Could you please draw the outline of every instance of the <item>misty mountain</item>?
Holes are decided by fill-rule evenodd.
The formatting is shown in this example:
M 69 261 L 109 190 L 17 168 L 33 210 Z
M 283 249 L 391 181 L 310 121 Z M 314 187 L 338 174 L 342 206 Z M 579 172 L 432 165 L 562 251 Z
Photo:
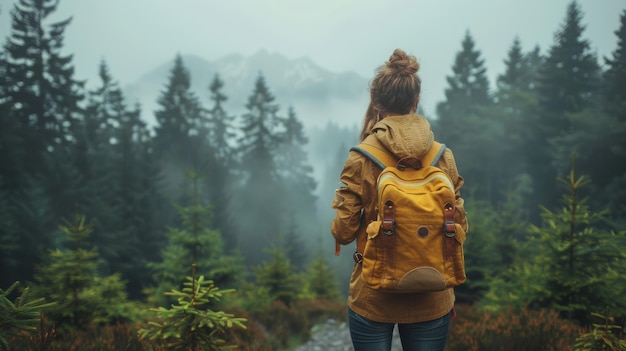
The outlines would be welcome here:
M 190 73 L 192 89 L 207 108 L 211 106 L 209 86 L 217 73 L 224 82 L 224 92 L 229 99 L 225 105 L 229 113 L 239 116 L 244 112 L 248 96 L 252 93 L 256 79 L 262 74 L 269 88 L 280 108 L 279 113 L 286 114 L 288 106 L 293 106 L 298 117 L 305 126 L 323 126 L 329 121 L 350 126 L 360 123 L 367 104 L 369 80 L 353 72 L 335 73 L 322 68 L 306 57 L 290 59 L 278 53 L 272 53 L 262 50 L 251 56 L 232 54 L 213 61 L 192 55 L 181 55 L 184 64 Z M 168 81 L 175 57 L 148 71 L 137 81 L 125 87 L 124 91 L 130 103 L 140 102 L 142 108 L 142 115 L 149 124 L 154 122 L 154 112 L 158 107 L 157 100 Z

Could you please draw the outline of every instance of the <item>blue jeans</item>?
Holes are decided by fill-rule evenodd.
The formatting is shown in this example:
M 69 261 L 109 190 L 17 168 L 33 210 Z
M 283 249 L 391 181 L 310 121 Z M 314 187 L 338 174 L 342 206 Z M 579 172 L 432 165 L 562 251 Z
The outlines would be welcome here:
M 451 314 L 449 313 L 444 316 L 435 320 L 417 323 L 405 324 L 398 324 L 398 329 L 404 351 L 443 351 L 445 346 L 449 331 Z M 395 323 L 382 323 L 369 320 L 348 309 L 348 317 L 350 333 L 355 351 L 390 351 L 392 342 L 392 336 Z

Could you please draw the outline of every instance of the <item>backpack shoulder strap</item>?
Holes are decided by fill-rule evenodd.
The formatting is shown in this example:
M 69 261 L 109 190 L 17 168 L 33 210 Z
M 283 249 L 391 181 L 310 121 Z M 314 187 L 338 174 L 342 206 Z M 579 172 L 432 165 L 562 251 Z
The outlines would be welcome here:
M 351 148 L 350 150 L 359 152 L 369 158 L 382 169 L 386 167 L 396 165 L 398 161 L 396 157 L 390 154 L 378 140 L 372 135 L 370 135 L 358 145 Z M 425 165 L 436 166 L 444 152 L 447 145 L 434 141 L 431 147 L 428 151 L 422 158 L 422 164 Z
M 428 165 L 433 166 L 437 166 L 440 159 L 446 149 L 446 145 L 435 141 L 434 140 L 432 145 L 428 152 L 422 157 L 422 163 L 424 166 Z
M 370 135 L 358 145 L 351 148 L 350 150 L 359 152 L 369 158 L 382 169 L 388 166 L 392 166 L 396 164 L 397 160 L 394 156 L 387 152 L 383 145 L 374 137 Z

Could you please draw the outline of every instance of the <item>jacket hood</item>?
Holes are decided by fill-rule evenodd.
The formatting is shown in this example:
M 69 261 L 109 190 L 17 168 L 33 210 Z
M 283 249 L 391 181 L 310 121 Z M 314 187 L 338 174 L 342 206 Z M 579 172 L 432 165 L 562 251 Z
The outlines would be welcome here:
M 409 115 L 389 116 L 384 118 L 375 124 L 372 130 L 372 134 L 374 134 L 378 141 L 390 151 L 398 158 L 414 157 L 421 158 L 430 148 L 434 140 L 434 136 L 430 124 L 426 118 L 420 115 L 414 114 Z

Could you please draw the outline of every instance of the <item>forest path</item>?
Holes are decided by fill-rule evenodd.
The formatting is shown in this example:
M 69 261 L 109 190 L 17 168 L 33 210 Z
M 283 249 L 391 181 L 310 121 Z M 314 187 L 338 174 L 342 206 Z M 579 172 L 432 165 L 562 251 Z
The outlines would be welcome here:
M 330 319 L 324 324 L 313 326 L 312 332 L 313 336 L 308 342 L 294 349 L 294 351 L 354 351 L 351 341 L 349 330 L 347 324 L 343 322 L 338 323 L 335 319 Z M 402 347 L 400 341 L 397 329 L 395 327 L 392 343 L 392 347 L 391 351 L 402 351 Z

